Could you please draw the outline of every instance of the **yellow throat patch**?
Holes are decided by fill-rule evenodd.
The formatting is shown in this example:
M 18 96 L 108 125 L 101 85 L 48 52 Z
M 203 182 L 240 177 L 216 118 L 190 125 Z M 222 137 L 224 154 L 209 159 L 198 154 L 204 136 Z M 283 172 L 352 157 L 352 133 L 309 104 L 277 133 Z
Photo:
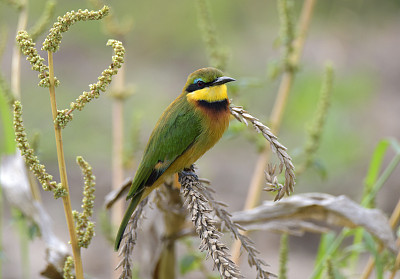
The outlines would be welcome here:
M 194 91 L 186 95 L 188 101 L 197 101 L 202 100 L 210 102 L 215 102 L 224 100 L 228 98 L 227 91 L 227 86 L 224 84 L 221 85 L 213 86 Z

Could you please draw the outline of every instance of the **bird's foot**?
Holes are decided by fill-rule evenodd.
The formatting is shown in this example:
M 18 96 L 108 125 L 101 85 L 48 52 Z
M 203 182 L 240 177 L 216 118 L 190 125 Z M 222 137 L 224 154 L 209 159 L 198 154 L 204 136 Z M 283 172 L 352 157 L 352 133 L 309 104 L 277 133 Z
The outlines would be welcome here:
M 180 172 L 180 177 L 186 176 L 190 176 L 194 178 L 197 182 L 199 179 L 196 173 L 195 173 L 193 168 L 188 168 L 190 169 L 185 169 Z

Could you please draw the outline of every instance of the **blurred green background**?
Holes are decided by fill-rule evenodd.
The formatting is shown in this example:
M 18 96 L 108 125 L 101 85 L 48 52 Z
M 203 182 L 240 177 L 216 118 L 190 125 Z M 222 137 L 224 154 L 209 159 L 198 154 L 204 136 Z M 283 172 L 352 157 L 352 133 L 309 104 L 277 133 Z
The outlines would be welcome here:
M 285 114 L 279 139 L 286 146 L 295 163 L 302 163 L 302 152 L 307 136 L 307 130 L 315 113 L 325 65 L 329 61 L 334 65 L 335 75 L 331 105 L 316 158 L 319 168 L 310 168 L 297 182 L 295 193 L 314 191 L 347 195 L 358 202 L 362 193 L 363 181 L 373 149 L 379 140 L 386 137 L 400 138 L 400 96 L 398 90 L 400 86 L 400 1 L 362 1 L 318 1 L 305 46 L 300 66 Z M 130 131 L 139 129 L 139 147 L 135 152 L 135 161 L 139 160 L 145 143 L 161 112 L 181 91 L 188 74 L 197 69 L 209 65 L 206 48 L 198 24 L 195 1 L 156 1 L 106 1 L 115 16 L 122 21 L 132 19 L 133 27 L 123 42 L 126 49 L 126 83 L 134 88 L 134 93 L 125 104 L 125 130 L 127 149 L 132 140 Z M 237 79 L 232 98 L 235 105 L 242 105 L 251 113 L 267 124 L 280 81 L 268 79 L 268 70 L 274 62 L 279 61 L 281 53 L 277 43 L 279 35 L 279 20 L 275 1 L 257 1 L 219 0 L 208 1 L 220 43 L 228 55 L 226 74 Z M 96 213 L 102 206 L 104 195 L 109 192 L 111 180 L 111 99 L 106 93 L 88 105 L 83 111 L 74 113 L 75 118 L 63 132 L 73 206 L 79 208 L 81 191 L 80 171 L 74 162 L 77 155 L 81 155 L 92 164 L 97 180 L 96 197 Z M 65 108 L 92 83 L 97 82 L 97 76 L 110 64 L 112 52 L 106 43 L 110 36 L 105 34 L 103 22 L 79 22 L 64 34 L 60 50 L 55 55 L 55 72 L 61 83 L 57 90 L 58 108 Z M 209 152 L 198 163 L 200 176 L 212 180 L 218 198 L 229 204 L 229 211 L 242 210 L 249 183 L 257 158 L 257 145 L 247 139 L 254 132 L 249 127 L 241 136 L 231 131 Z M 25 125 L 30 138 L 34 132 L 40 132 L 39 156 L 51 174 L 58 177 L 53 130 L 48 91 L 38 87 L 37 73 L 30 70 L 30 65 L 22 59 L 22 100 Z M 289 278 L 306 278 L 312 269 L 318 236 L 309 234 L 304 237 L 291 240 Z M 109 248 L 98 229 L 93 245 L 83 253 L 85 270 L 92 278 L 109 278 L 112 271 L 109 264 Z M 1 73 L 10 81 L 11 50 L 15 40 L 17 13 L 6 1 L 0 1 L 0 27 L 7 32 L 6 49 L 1 61 Z M 12 248 L 18 244 L 10 222 L 5 223 L 5 278 L 15 278 L 13 271 L 19 264 L 18 250 Z M 271 271 L 276 272 L 278 257 L 278 236 L 259 232 L 253 236 L 265 260 L 271 264 Z M 400 175 L 398 171 L 387 183 L 378 198 L 378 207 L 390 213 L 398 199 Z M 44 192 L 43 196 L 57 225 L 56 233 L 67 240 L 67 232 L 61 202 L 53 200 L 50 194 Z M 30 250 L 32 256 L 32 279 L 44 266 L 44 253 L 39 240 L 34 240 Z M 89 2 L 82 1 L 58 1 L 55 15 L 62 15 L 70 10 L 93 9 Z M 30 1 L 28 26 L 32 25 L 41 14 L 45 1 Z M 302 3 L 296 0 L 295 9 L 298 17 Z M 134 164 L 125 176 L 134 176 Z M 45 34 L 36 41 L 39 49 Z M 302 277 L 295 276 L 299 272 L 296 267 L 302 267 Z M 271 199 L 267 193 L 262 199 Z

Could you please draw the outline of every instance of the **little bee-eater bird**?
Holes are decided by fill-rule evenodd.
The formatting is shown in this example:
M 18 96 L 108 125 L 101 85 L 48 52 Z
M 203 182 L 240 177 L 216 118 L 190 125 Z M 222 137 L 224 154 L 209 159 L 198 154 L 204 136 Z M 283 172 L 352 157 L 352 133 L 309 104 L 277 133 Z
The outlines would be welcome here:
M 159 119 L 149 139 L 141 162 L 133 180 L 127 199 L 132 199 L 124 216 L 117 234 L 114 250 L 118 250 L 126 227 L 131 216 L 137 206 L 150 192 L 163 183 L 166 178 L 191 166 L 195 162 L 221 138 L 229 124 L 230 114 L 226 83 L 236 80 L 225 76 L 220 70 L 211 67 L 197 70 L 189 76 L 181 94 L 168 106 Z

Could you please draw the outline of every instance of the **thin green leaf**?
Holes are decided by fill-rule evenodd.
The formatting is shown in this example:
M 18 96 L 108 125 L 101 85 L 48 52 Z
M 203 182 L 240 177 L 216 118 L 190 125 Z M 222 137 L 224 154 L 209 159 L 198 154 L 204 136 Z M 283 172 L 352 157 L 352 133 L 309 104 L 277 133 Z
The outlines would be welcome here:
M 180 274 L 183 275 L 184 275 L 194 270 L 198 269 L 200 265 L 199 260 L 199 258 L 194 254 L 186 254 L 180 261 Z
M 323 260 L 325 255 L 326 255 L 328 248 L 334 240 L 335 236 L 336 235 L 332 232 L 328 232 L 330 233 L 323 234 L 321 237 L 321 238 L 317 254 L 315 266 L 316 266 L 320 265 Z M 321 272 L 314 277 L 315 279 L 320 278 L 322 278 L 322 269 Z
M 365 180 L 365 184 L 367 188 L 372 188 L 373 186 L 376 182 L 378 178 L 386 151 L 390 144 L 389 140 L 385 139 L 379 142 L 374 151 Z
M 387 180 L 391 175 L 400 162 L 400 149 L 398 141 L 395 139 L 388 139 L 387 141 L 394 150 L 396 153 L 395 155 L 379 177 L 370 189 L 367 189 L 367 194 L 366 192 L 363 198 L 362 205 L 367 206 L 372 204 L 378 192 L 382 187 Z
M 365 183 L 364 192 L 361 204 L 366 207 L 373 207 L 374 201 L 376 197 L 378 191 L 386 180 L 390 175 L 399 162 L 400 158 L 400 146 L 396 139 L 382 139 L 377 145 L 374 151 L 366 177 L 364 183 Z M 388 147 L 391 147 L 395 150 L 396 154 L 388 166 L 387 166 L 380 177 L 379 175 L 381 172 L 382 166 Z M 353 245 L 360 245 L 364 237 L 364 229 L 360 228 L 356 230 L 354 238 Z M 360 252 L 355 250 L 350 257 L 350 265 L 354 271 L 359 257 Z
M 13 120 L 11 112 L 8 101 L 4 94 L 3 93 L 2 88 L 0 88 L 0 116 L 2 124 L 3 130 L 3 138 L 0 142 L 3 142 L 2 146 L 0 146 L 0 152 L 2 149 L 5 154 L 11 154 L 15 153 L 16 148 L 16 144 L 14 138 Z

